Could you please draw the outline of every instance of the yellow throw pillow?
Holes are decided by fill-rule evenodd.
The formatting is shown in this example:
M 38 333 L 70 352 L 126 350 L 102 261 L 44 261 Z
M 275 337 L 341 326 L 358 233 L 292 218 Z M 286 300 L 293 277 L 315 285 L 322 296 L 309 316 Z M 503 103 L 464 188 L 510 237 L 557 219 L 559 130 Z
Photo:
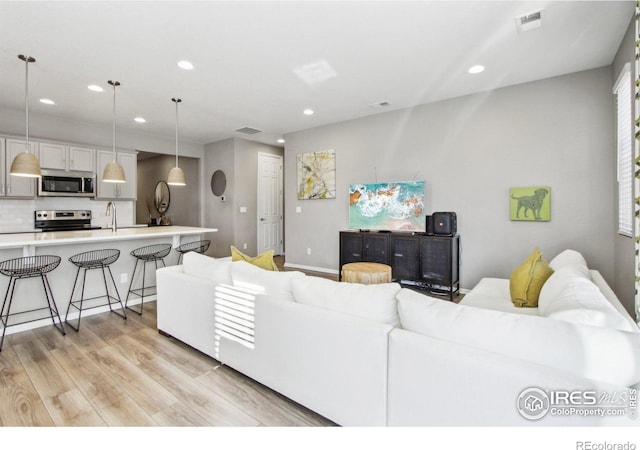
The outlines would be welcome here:
M 231 245 L 231 251 L 232 261 L 245 261 L 257 266 L 266 270 L 277 271 L 279 270 L 273 259 L 274 251 L 272 250 L 267 251 L 255 257 L 251 257 L 242 253 L 235 247 Z
M 523 264 L 512 271 L 510 279 L 510 294 L 512 302 L 517 307 L 538 307 L 538 298 L 542 287 L 546 281 L 554 272 L 549 266 L 547 262 L 542 256 L 541 251 L 537 247 L 534 251 Z

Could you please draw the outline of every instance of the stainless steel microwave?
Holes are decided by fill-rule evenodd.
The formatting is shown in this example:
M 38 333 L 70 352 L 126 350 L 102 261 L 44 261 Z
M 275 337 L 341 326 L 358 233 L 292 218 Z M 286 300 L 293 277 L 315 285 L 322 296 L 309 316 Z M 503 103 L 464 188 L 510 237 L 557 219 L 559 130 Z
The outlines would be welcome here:
M 91 172 L 52 170 L 42 170 L 38 186 L 38 196 L 45 196 L 83 197 L 95 197 L 96 193 L 96 178 L 95 173 Z

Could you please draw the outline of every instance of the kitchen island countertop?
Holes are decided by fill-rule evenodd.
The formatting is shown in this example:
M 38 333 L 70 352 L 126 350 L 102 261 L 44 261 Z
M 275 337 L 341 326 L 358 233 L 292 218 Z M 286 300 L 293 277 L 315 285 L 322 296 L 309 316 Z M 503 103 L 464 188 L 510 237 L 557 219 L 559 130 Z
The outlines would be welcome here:
M 103 229 L 72 231 L 38 232 L 7 234 L 0 234 L 0 249 L 25 247 L 25 256 L 33 253 L 27 249 L 39 246 L 44 246 L 98 242 L 142 239 L 171 236 L 177 239 L 181 236 L 198 235 L 205 233 L 217 232 L 217 228 L 208 228 L 177 226 L 163 226 L 159 227 L 142 227 L 120 228 L 115 232 L 110 229 Z

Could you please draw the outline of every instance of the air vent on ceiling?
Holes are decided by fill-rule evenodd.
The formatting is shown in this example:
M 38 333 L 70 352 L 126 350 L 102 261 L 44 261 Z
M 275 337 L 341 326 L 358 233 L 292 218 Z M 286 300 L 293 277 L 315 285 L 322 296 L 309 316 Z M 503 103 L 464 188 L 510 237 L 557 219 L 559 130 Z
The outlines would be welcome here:
M 387 101 L 379 101 L 381 102 L 377 102 L 370 105 L 371 107 L 378 108 L 390 106 L 390 103 Z
M 541 23 L 542 15 L 542 10 L 537 11 L 533 12 L 515 18 L 516 24 L 517 29 L 519 33 L 542 27 L 541 26 L 542 22 Z
M 237 132 L 246 134 L 251 135 L 256 134 L 262 132 L 262 130 L 260 130 L 246 126 L 235 130 Z

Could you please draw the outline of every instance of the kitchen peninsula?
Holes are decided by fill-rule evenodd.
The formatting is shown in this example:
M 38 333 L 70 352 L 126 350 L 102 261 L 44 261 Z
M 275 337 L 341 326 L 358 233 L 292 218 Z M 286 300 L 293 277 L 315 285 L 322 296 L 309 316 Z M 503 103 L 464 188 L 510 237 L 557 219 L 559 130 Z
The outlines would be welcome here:
M 218 229 L 180 226 L 158 226 L 154 227 L 125 227 L 116 230 L 106 229 L 6 234 L 0 234 L 0 261 L 26 256 L 43 255 L 56 255 L 62 258 L 60 265 L 48 276 L 57 306 L 63 319 L 67 309 L 77 269 L 68 259 L 74 255 L 86 251 L 102 249 L 116 249 L 120 251 L 120 257 L 111 267 L 120 296 L 124 302 L 135 263 L 135 258 L 129 254 L 134 249 L 152 244 L 170 243 L 174 249 L 181 244 L 202 239 L 206 233 L 216 233 Z M 16 287 L 15 311 L 24 311 L 42 306 L 42 286 L 39 279 L 25 280 Z M 85 298 L 104 295 L 104 285 L 101 271 L 90 271 L 87 275 Z M 43 318 L 43 320 L 7 328 L 7 334 L 35 327 L 51 325 L 51 318 Z M 178 254 L 173 250 L 165 259 L 166 266 L 177 263 Z M 155 285 L 155 274 L 153 270 L 147 270 L 147 285 Z M 5 293 L 8 283 L 8 277 L 1 276 L 0 281 L 0 293 Z M 83 312 L 83 316 L 108 310 L 108 306 L 91 311 Z M 137 272 L 134 287 L 142 283 Z M 132 298 L 130 304 L 140 303 L 138 298 Z

